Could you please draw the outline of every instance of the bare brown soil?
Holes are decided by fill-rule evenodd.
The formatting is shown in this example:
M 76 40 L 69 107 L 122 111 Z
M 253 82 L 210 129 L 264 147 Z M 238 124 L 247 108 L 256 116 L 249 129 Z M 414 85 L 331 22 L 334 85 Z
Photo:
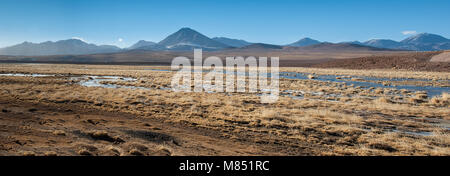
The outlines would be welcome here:
M 234 134 L 243 137 L 238 140 L 225 137 L 223 133 L 217 131 L 199 128 L 188 124 L 172 123 L 165 123 L 163 119 L 142 117 L 126 113 L 101 111 L 84 107 L 82 103 L 33 103 L 10 97 L 0 97 L 0 117 L 2 134 L 0 136 L 0 155 L 26 155 L 31 153 L 35 155 L 140 155 L 270 155 L 304 155 L 313 154 L 309 150 L 296 147 L 284 147 L 271 143 L 269 139 L 266 143 L 254 143 L 252 139 L 247 139 L 248 136 L 259 136 L 254 134 Z M 95 132 L 101 133 L 95 137 Z

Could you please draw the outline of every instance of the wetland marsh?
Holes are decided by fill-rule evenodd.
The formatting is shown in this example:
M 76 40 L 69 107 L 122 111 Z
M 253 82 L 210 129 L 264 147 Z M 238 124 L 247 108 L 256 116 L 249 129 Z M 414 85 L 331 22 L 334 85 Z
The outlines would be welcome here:
M 0 155 L 450 155 L 450 94 L 450 74 L 446 72 L 425 72 L 394 70 L 372 70 L 368 71 L 340 69 L 293 68 L 280 67 L 280 97 L 276 103 L 261 103 L 257 93 L 171 92 L 171 78 L 175 72 L 164 66 L 138 66 L 43 64 L 0 64 L 0 70 L 0 123 L 2 131 L 0 137 Z

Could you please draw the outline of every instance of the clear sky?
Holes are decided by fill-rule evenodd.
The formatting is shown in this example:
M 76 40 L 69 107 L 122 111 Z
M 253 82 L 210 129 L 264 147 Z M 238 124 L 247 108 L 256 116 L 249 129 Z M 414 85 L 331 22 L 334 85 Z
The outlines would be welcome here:
M 159 1 L 145 0 L 0 0 L 0 47 L 8 46 L 26 41 L 35 42 L 53 41 L 72 38 L 80 38 L 90 43 L 101 44 L 113 44 L 122 47 L 126 47 L 142 39 L 150 41 L 158 42 L 170 34 L 183 27 L 190 27 L 210 37 L 221 36 L 242 39 L 252 42 L 258 42 L 278 44 L 292 43 L 301 38 L 308 37 L 323 41 L 335 42 L 359 40 L 363 41 L 376 38 L 388 38 L 396 40 L 401 40 L 415 33 L 427 32 L 441 35 L 450 39 L 450 0 L 302 0 L 230 0 L 226 1 L 216 0 L 164 0 Z

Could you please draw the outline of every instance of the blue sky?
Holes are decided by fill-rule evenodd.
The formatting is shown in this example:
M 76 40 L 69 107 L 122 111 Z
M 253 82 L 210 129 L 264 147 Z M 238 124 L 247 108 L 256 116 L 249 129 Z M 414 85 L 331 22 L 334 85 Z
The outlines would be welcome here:
M 113 44 L 122 47 L 126 47 L 142 39 L 157 42 L 163 39 L 168 35 L 183 27 L 190 27 L 210 37 L 220 36 L 243 39 L 252 42 L 283 44 L 291 43 L 303 37 L 309 37 L 323 41 L 335 42 L 359 40 L 363 41 L 376 38 L 388 38 L 396 40 L 401 40 L 416 32 L 427 32 L 441 35 L 450 39 L 450 1 L 446 0 L 306 0 L 246 0 L 230 0 L 226 1 L 216 0 L 166 0 L 162 1 L 140 0 L 0 0 L 0 47 L 8 46 L 26 41 L 35 42 L 53 41 L 72 38 L 81 38 L 89 43 L 102 44 Z M 404 36 L 403 31 L 412 31 Z

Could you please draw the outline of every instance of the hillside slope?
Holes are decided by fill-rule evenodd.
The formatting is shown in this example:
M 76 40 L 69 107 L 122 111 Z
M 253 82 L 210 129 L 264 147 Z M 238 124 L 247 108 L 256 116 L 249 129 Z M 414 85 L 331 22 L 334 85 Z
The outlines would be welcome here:
M 419 52 L 399 54 L 369 56 L 357 58 L 348 59 L 334 60 L 323 63 L 316 64 L 311 67 L 328 68 L 335 68 L 358 69 L 399 69 L 419 71 L 427 71 L 450 72 L 450 62 L 431 62 L 432 57 L 442 53 L 442 51 L 437 51 L 435 52 Z

